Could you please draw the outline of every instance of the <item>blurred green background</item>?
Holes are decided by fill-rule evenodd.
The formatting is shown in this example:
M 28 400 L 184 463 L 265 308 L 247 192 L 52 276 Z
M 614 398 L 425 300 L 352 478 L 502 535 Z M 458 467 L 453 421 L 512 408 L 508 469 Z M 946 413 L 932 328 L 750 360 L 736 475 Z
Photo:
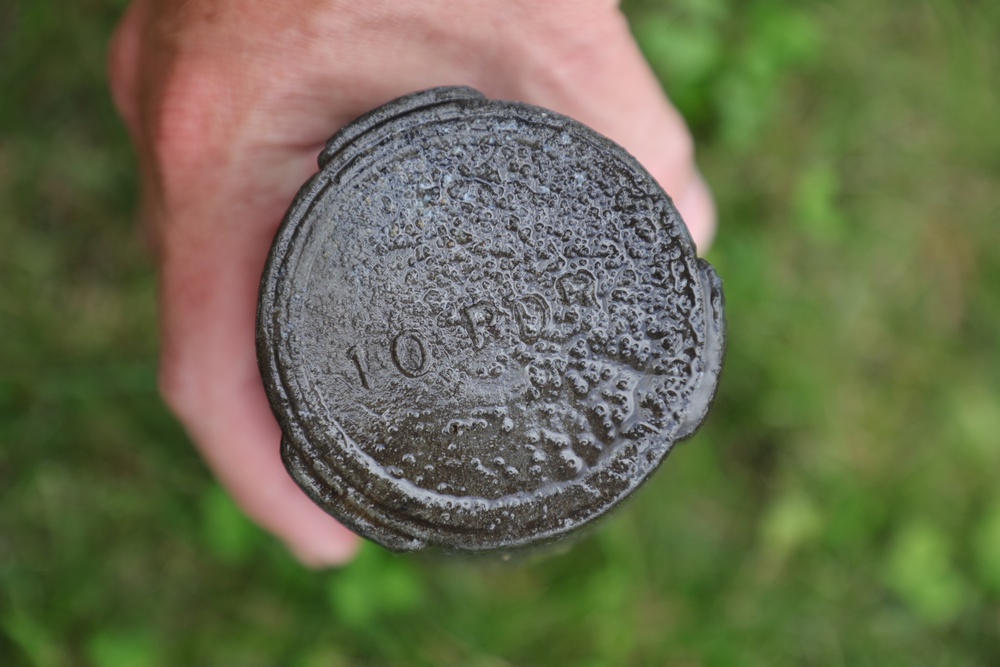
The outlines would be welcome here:
M 709 421 L 632 501 L 567 551 L 507 563 L 393 556 L 369 546 L 349 568 L 325 573 L 308 572 L 239 514 L 211 477 L 155 394 L 154 280 L 133 221 L 137 181 L 131 150 L 108 98 L 103 67 L 105 43 L 124 0 L 2 0 L 0 21 L 0 666 L 349 665 L 505 666 L 510 665 L 1000 665 L 1000 134 L 1000 3 L 983 0 L 635 0 L 624 5 L 643 49 L 699 139 L 699 160 L 717 195 L 722 229 L 709 256 L 726 283 L 731 344 L 720 395 Z

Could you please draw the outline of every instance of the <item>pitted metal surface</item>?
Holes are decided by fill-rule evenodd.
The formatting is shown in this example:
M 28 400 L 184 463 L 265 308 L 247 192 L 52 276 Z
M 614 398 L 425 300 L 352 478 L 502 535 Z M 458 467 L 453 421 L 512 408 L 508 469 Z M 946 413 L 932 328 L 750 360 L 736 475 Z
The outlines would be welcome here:
M 601 515 L 636 488 L 665 457 L 674 442 L 691 434 L 703 420 L 716 387 L 724 346 L 721 285 L 710 265 L 697 258 L 685 226 L 661 189 L 626 151 L 573 120 L 536 107 L 487 100 L 471 89 L 445 87 L 401 98 L 356 121 L 334 137 L 320 158 L 321 172 L 300 191 L 277 235 L 263 280 L 258 318 L 258 348 L 265 385 L 284 434 L 282 454 L 290 473 L 316 502 L 353 529 L 389 548 L 411 550 L 435 545 L 450 550 L 506 549 L 557 537 Z

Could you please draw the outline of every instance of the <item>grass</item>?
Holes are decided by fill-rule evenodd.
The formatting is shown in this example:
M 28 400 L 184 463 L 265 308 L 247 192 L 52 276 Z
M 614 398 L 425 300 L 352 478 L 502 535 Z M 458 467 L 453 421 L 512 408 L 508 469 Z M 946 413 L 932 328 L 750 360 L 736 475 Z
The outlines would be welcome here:
M 704 431 L 680 449 L 633 501 L 566 551 L 507 563 L 393 556 L 369 546 L 344 570 L 315 574 L 296 565 L 277 543 L 244 520 L 212 479 L 156 395 L 153 278 L 132 222 L 137 176 L 124 133 L 112 111 L 103 75 L 103 44 L 124 3 L 118 0 L 15 0 L 0 7 L 0 360 L 0 664 L 20 666 L 319 665 L 986 665 L 1000 664 L 1000 219 L 999 7 L 971 0 L 816 0 L 635 0 L 625 5 L 643 49 L 698 135 L 700 164 L 716 191 L 723 226 L 709 257 L 726 281 L 730 346 L 720 397 Z

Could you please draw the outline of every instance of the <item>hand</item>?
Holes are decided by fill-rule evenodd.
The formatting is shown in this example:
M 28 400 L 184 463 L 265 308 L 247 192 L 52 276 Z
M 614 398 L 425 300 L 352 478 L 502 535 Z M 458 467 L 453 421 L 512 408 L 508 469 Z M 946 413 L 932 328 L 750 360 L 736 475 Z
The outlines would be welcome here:
M 313 504 L 287 475 L 279 459 L 279 430 L 269 409 L 256 364 L 254 334 L 257 288 L 266 254 L 281 217 L 299 186 L 316 171 L 315 158 L 329 136 L 360 114 L 402 94 L 438 85 L 467 84 L 494 98 L 526 101 L 572 116 L 628 148 L 673 197 L 697 244 L 703 248 L 714 233 L 712 198 L 693 164 L 691 138 L 681 118 L 666 99 L 634 44 L 623 16 L 610 0 L 466 0 L 457 3 L 440 0 L 134 0 L 112 40 L 109 63 L 112 93 L 136 148 L 142 174 L 142 212 L 159 268 L 159 312 L 161 333 L 160 388 L 169 407 L 178 415 L 215 474 L 249 516 L 284 541 L 303 562 L 317 566 L 338 564 L 351 558 L 358 539 Z

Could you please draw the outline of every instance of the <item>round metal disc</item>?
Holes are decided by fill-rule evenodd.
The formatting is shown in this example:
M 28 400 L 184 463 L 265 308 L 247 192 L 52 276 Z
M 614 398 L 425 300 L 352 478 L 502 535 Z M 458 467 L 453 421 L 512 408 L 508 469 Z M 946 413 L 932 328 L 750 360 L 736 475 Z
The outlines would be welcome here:
M 525 104 L 490 101 L 468 88 L 442 88 L 403 97 L 361 118 L 334 136 L 320 158 L 321 170 L 299 193 L 279 230 L 262 279 L 258 318 L 258 354 L 270 402 L 283 430 L 282 455 L 291 475 L 318 504 L 355 531 L 394 550 L 411 550 L 433 545 L 452 550 L 504 549 L 556 538 L 605 513 L 646 479 L 678 441 L 698 428 L 713 397 L 724 350 L 721 284 L 709 265 L 697 258 L 687 230 L 667 196 L 646 171 L 620 147 L 571 119 Z

